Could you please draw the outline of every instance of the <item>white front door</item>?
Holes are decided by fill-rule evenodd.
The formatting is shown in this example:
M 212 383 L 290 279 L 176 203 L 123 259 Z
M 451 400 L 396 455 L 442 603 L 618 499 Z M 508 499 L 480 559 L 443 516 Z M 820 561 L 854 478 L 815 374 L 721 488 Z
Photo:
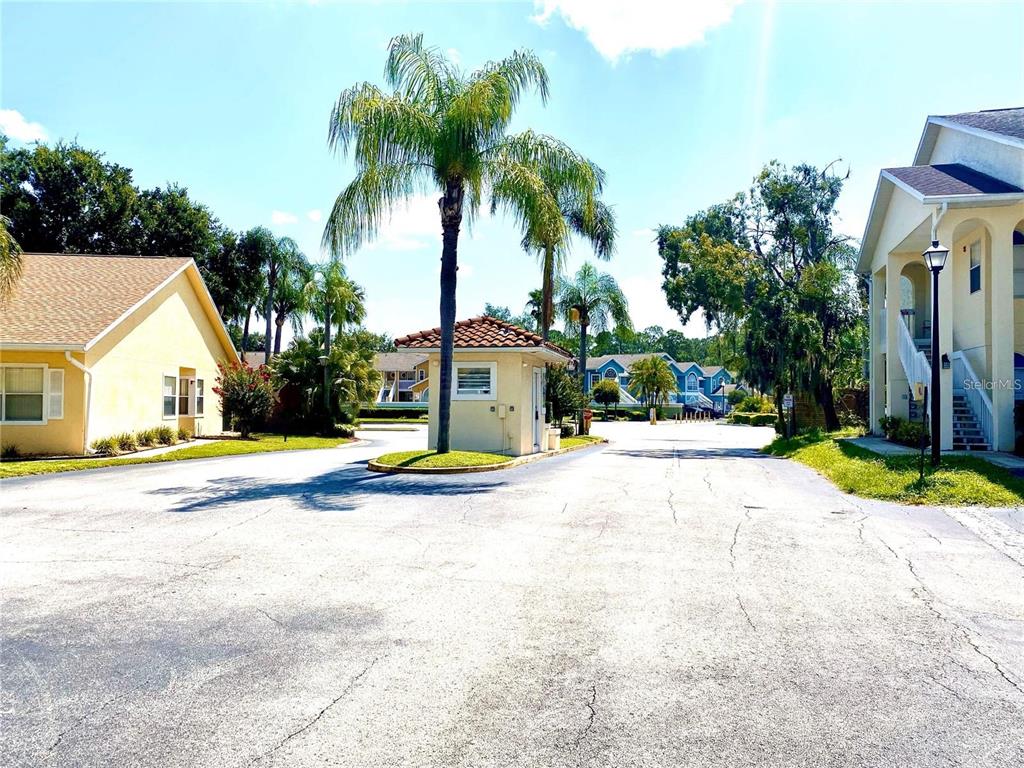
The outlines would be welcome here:
M 533 368 L 533 395 L 532 399 L 533 411 L 533 443 L 534 451 L 542 450 L 543 445 L 545 418 L 545 406 L 544 397 L 545 393 L 544 368 Z

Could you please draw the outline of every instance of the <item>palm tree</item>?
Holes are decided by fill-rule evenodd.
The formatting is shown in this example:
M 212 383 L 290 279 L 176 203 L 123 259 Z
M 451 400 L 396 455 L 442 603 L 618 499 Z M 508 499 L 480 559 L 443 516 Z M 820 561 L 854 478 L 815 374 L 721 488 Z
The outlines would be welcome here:
M 268 250 L 266 263 L 266 289 L 264 309 L 263 313 L 265 320 L 265 340 L 264 344 L 265 364 L 269 364 L 272 351 L 272 320 L 275 302 L 275 295 L 279 279 L 291 264 L 305 258 L 295 241 L 288 237 L 282 237 L 274 242 L 273 247 Z
M 565 318 L 567 331 L 579 330 L 579 368 L 584 392 L 590 391 L 586 380 L 587 332 L 590 327 L 599 332 L 608 329 L 613 324 L 618 327 L 631 327 L 627 300 L 614 278 L 606 273 L 600 273 L 590 262 L 585 262 L 571 280 L 559 277 L 557 287 L 559 313 Z
M 648 408 L 653 408 L 660 404 L 667 403 L 671 394 L 678 391 L 678 383 L 667 362 L 659 356 L 654 355 L 636 361 L 630 368 L 630 379 L 629 388 L 643 399 Z
M 250 333 L 250 321 L 254 308 L 261 303 L 266 311 L 268 294 L 266 290 L 266 273 L 262 270 L 274 257 L 273 253 L 277 247 L 277 243 L 272 233 L 266 227 L 254 227 L 243 234 L 238 243 L 238 250 L 245 264 L 253 268 L 241 289 L 244 294 L 244 316 L 242 338 L 242 351 L 248 349 L 248 341 Z M 269 338 L 269 319 L 267 329 L 267 338 Z
M 365 316 L 365 296 L 362 288 L 347 277 L 345 268 L 339 260 L 333 259 L 315 268 L 311 277 L 304 287 L 307 308 L 315 320 L 321 323 L 323 328 L 323 351 L 326 359 L 331 358 L 331 331 L 334 324 L 338 325 L 339 333 L 345 325 L 361 323 Z M 330 391 L 327 367 L 324 365 L 324 381 L 323 394 L 325 410 L 330 410 Z
M 16 283 L 21 274 L 22 268 L 21 247 L 10 232 L 11 220 L 0 214 L 0 303 L 5 302 L 13 292 Z
M 542 327 L 543 299 L 542 289 L 534 289 L 529 292 L 529 297 L 524 309 L 524 317 L 529 316 L 533 321 L 533 329 L 539 329 Z
M 275 314 L 275 331 L 273 349 L 275 355 L 280 354 L 283 327 L 289 320 L 294 334 L 300 333 L 302 329 L 302 317 L 307 308 L 307 295 L 305 288 L 313 276 L 312 267 L 303 253 L 299 252 L 283 269 L 273 297 L 273 310 Z
M 484 195 L 489 193 L 492 209 L 506 209 L 520 221 L 555 227 L 562 218 L 556 202 L 547 192 L 539 168 L 564 176 L 567 186 L 575 186 L 580 197 L 596 185 L 592 166 L 578 163 L 578 156 L 557 140 L 530 132 L 507 136 L 509 123 L 524 91 L 533 87 L 546 103 L 549 77 L 535 54 L 524 50 L 465 74 L 436 48 L 424 46 L 422 35 L 404 35 L 391 39 L 385 71 L 391 94 L 365 82 L 342 92 L 332 111 L 328 143 L 333 150 L 352 151 L 357 175 L 338 196 L 324 228 L 323 243 L 334 255 L 353 251 L 374 237 L 396 204 L 423 190 L 437 190 L 443 240 L 440 277 L 440 379 L 438 388 L 438 454 L 450 451 L 450 401 L 456 298 L 458 237 L 464 214 L 471 220 L 478 212 Z
M 600 168 L 581 157 L 575 157 L 575 162 L 589 166 L 595 180 L 595 187 L 581 195 L 574 183 L 567 183 L 566 177 L 543 168 L 541 174 L 548 193 L 556 202 L 563 216 L 553 227 L 545 218 L 537 222 L 526 219 L 522 245 L 525 251 L 537 253 L 542 264 L 542 296 L 540 325 L 542 337 L 547 340 L 554 320 L 555 276 L 563 271 L 571 243 L 571 235 L 575 234 L 589 241 L 598 259 L 609 260 L 614 251 L 616 231 L 614 215 L 610 207 L 594 197 L 603 187 L 604 173 Z

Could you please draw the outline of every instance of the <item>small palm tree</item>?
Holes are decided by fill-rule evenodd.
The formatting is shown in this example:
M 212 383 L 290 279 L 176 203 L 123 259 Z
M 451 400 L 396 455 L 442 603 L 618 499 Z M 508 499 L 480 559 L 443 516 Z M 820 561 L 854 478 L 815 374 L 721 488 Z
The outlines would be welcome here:
M 397 203 L 420 191 L 437 190 L 443 244 L 440 277 L 440 356 L 437 452 L 450 451 L 450 399 L 456 301 L 458 237 L 465 214 L 472 220 L 488 192 L 492 209 L 506 209 L 519 220 L 554 227 L 563 219 L 538 170 L 541 166 L 574 181 L 581 196 L 596 183 L 591 166 L 580 166 L 575 155 L 557 140 L 529 132 L 507 136 L 509 124 L 525 90 L 533 87 L 546 102 L 549 78 L 537 55 L 523 50 L 469 73 L 463 72 L 436 48 L 424 46 L 422 35 L 402 35 L 390 42 L 385 72 L 391 94 L 367 82 L 342 91 L 330 118 L 329 147 L 353 154 L 357 175 L 338 196 L 324 228 L 323 243 L 334 255 L 353 251 L 374 237 Z
M 266 269 L 265 300 L 263 313 L 265 320 L 265 340 L 264 344 L 265 364 L 269 363 L 272 351 L 272 321 L 278 282 L 291 265 L 305 259 L 297 244 L 292 238 L 284 237 L 277 239 L 268 251 L 265 265 Z
M 637 361 L 630 367 L 630 379 L 629 388 L 644 401 L 648 408 L 654 408 L 658 405 L 667 403 L 671 394 L 678 391 L 678 383 L 667 362 L 659 356 L 653 355 Z
M 565 321 L 567 331 L 579 331 L 579 368 L 584 392 L 590 391 L 586 380 L 587 356 L 587 332 L 591 328 L 598 332 L 608 329 L 612 326 L 632 328 L 628 310 L 628 303 L 620 287 L 611 275 L 599 272 L 591 263 L 585 262 L 572 279 L 561 278 L 557 281 L 558 309 Z
M 323 326 L 323 353 L 326 358 L 331 357 L 331 332 L 334 325 L 338 325 L 339 333 L 346 325 L 361 323 L 365 316 L 365 297 L 363 288 L 348 278 L 345 268 L 337 258 L 315 267 L 311 278 L 305 285 L 304 290 L 307 309 L 316 321 Z M 324 371 L 323 398 L 326 412 L 330 410 L 330 389 L 326 365 Z
M 11 220 L 0 214 L 0 303 L 5 302 L 13 292 L 14 287 L 22 272 L 21 247 L 10 232 Z
M 290 321 L 293 333 L 297 335 L 302 331 L 302 318 L 307 309 L 307 295 L 305 287 L 313 277 L 313 269 L 304 255 L 300 252 L 286 264 L 280 276 L 273 298 L 273 305 L 275 329 L 273 348 L 274 356 L 281 352 L 282 333 L 284 325 Z
M 541 289 L 535 289 L 530 291 L 528 300 L 524 309 L 524 316 L 528 316 L 533 319 L 533 329 L 539 329 L 542 327 L 543 299 L 543 294 Z
M 581 157 L 574 155 L 576 176 L 583 175 L 585 165 L 589 167 L 594 180 L 594 188 L 580 192 L 574 178 L 542 169 L 541 173 L 547 192 L 556 202 L 563 217 L 553 224 L 545 217 L 533 222 L 526 215 L 522 245 L 525 251 L 537 253 L 542 264 L 541 313 L 540 321 L 541 335 L 547 340 L 554 320 L 555 278 L 564 268 L 571 244 L 571 236 L 575 234 L 589 241 L 598 259 L 609 260 L 614 251 L 616 231 L 614 215 L 610 207 L 594 197 L 603 187 L 604 175 L 600 168 Z

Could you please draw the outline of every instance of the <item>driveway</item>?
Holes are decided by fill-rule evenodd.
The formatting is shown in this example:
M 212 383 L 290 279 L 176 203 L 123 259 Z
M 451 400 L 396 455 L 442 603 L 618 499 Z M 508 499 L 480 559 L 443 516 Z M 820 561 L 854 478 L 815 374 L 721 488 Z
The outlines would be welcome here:
M 616 766 L 1019 766 L 1024 763 L 1024 524 L 1020 511 L 913 509 L 850 498 L 802 466 L 756 453 L 771 433 L 764 429 L 690 423 L 597 425 L 613 443 L 506 471 L 446 477 L 388 476 L 365 471 L 370 456 L 424 443 L 423 433 L 368 433 L 376 445 L 102 470 L 3 483 L 1 763 L 6 766 Z

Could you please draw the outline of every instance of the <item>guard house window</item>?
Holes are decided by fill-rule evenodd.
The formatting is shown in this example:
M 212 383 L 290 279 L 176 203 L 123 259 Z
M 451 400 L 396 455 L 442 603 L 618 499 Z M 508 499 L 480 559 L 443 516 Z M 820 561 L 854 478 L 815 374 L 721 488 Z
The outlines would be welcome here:
M 970 249 L 970 271 L 969 275 L 970 287 L 970 292 L 972 294 L 981 290 L 981 243 L 979 241 L 971 244 Z
M 176 408 L 177 390 L 176 392 L 177 378 L 173 376 L 163 376 L 163 418 L 170 418 L 177 415 Z
M 3 377 L 0 386 L 2 393 L 2 421 L 8 423 L 45 423 L 44 413 L 45 371 L 44 367 L 15 367 L 11 366 L 2 368 Z
M 496 363 L 455 363 L 454 368 L 455 391 L 454 395 L 455 399 L 468 400 L 495 400 Z

